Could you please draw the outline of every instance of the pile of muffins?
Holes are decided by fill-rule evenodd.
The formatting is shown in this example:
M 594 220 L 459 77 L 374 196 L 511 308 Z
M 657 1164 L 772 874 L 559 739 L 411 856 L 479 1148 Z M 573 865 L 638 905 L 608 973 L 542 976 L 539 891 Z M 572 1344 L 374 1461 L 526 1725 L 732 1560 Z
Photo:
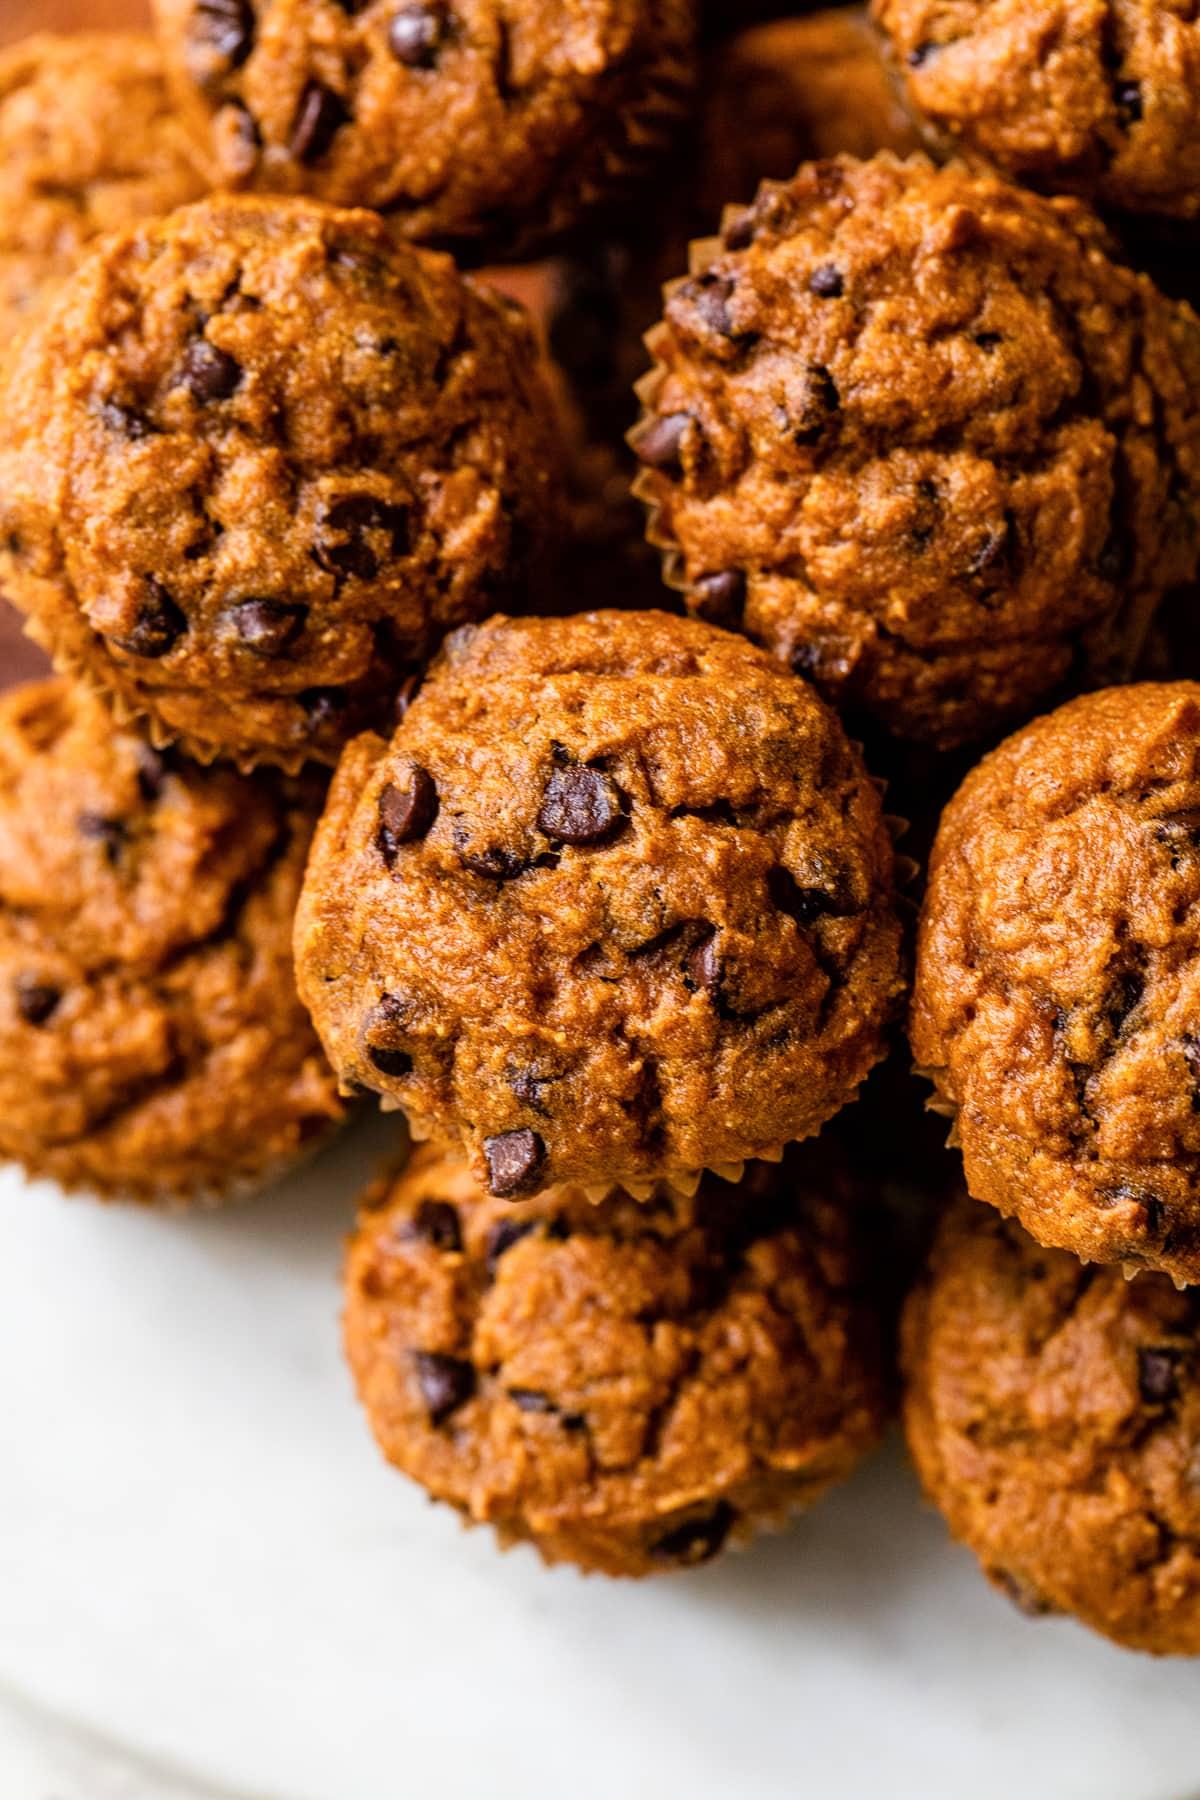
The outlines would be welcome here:
M 994 1582 L 1030 1612 L 1068 1612 L 1131 1648 L 1200 1654 L 1200 693 L 1189 639 L 1200 557 L 1200 321 L 1187 298 L 1200 194 L 1200 24 L 1171 0 L 1095 9 L 1047 0 L 887 0 L 794 18 L 667 0 L 156 0 L 156 33 L 29 38 L 0 59 L 0 586 L 56 669 L 0 700 L 0 1153 L 66 1188 L 170 1209 L 240 1197 L 320 1148 L 365 1101 L 397 1115 L 397 1160 L 365 1198 L 345 1266 L 345 1345 L 361 1399 L 387 1459 L 466 1518 L 585 1569 L 632 1576 L 696 1565 L 803 1509 L 878 1443 L 897 1395 L 923 1486 Z M 912 1062 L 944 1123 L 931 1151 Z

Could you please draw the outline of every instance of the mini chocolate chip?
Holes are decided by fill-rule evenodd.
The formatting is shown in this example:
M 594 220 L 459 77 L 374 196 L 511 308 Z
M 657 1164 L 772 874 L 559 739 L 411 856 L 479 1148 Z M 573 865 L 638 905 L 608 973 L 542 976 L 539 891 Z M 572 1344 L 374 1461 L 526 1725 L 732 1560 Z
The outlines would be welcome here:
M 1143 103 L 1141 85 L 1136 82 L 1126 82 L 1118 85 L 1114 93 L 1114 97 L 1118 112 L 1122 115 L 1122 122 L 1127 125 L 1141 121 L 1143 114 Z
M 513 1198 L 536 1190 L 540 1184 L 545 1157 L 545 1145 L 539 1136 L 528 1127 L 485 1138 L 484 1150 L 487 1163 L 489 1193 L 500 1198 Z
M 511 1219 L 499 1221 L 491 1227 L 487 1235 L 485 1257 L 488 1278 L 494 1279 L 499 1262 L 509 1249 L 536 1230 L 534 1222 Z
M 461 1221 L 457 1210 L 449 1201 L 425 1200 L 420 1205 L 404 1232 L 405 1237 L 422 1241 L 441 1251 L 448 1253 L 462 1253 Z
M 80 814 L 77 821 L 80 834 L 87 839 L 100 844 L 110 865 L 115 867 L 119 861 L 127 840 L 125 824 L 118 818 L 85 811 Z
M 809 286 L 811 292 L 819 298 L 838 298 L 844 294 L 844 278 L 835 265 L 827 263 L 818 267 L 810 277 Z
M 622 818 L 620 796 L 611 781 L 596 769 L 575 765 L 554 770 L 545 789 L 537 821 L 539 829 L 552 840 L 574 846 L 595 844 L 607 837 Z
M 553 1414 L 559 1410 L 547 1394 L 537 1390 L 516 1387 L 507 1390 L 509 1397 L 522 1413 Z
M 393 1079 L 403 1079 L 411 1073 L 413 1066 L 413 1060 L 410 1054 L 402 1050 L 380 1046 L 367 1045 L 367 1054 L 372 1065 L 381 1073 Z
M 716 993 L 720 984 L 720 963 L 715 930 L 710 930 L 707 936 L 690 951 L 685 966 L 687 977 L 695 988 L 710 995 Z
M 439 809 L 439 795 L 434 780 L 422 766 L 414 765 L 405 784 L 389 783 L 382 790 L 379 801 L 379 825 L 378 842 L 381 854 L 389 868 L 393 867 L 400 847 L 424 837 L 433 825 Z
M 389 28 L 388 42 L 392 55 L 406 67 L 429 70 L 436 66 L 438 56 L 446 31 L 447 22 L 444 7 L 438 4 L 411 4 L 403 6 L 396 14 Z
M 651 1547 L 651 1554 L 657 1558 L 688 1566 L 698 1566 L 714 1558 L 722 1549 L 735 1522 L 736 1514 L 728 1502 L 720 1501 L 710 1513 L 677 1526 L 655 1541 Z
M 61 990 L 54 986 L 25 975 L 18 977 L 15 985 L 16 1003 L 21 1016 L 29 1025 L 40 1028 L 46 1024 L 57 1010 L 62 1000 Z
M 229 398 L 241 383 L 243 371 L 236 359 L 205 339 L 199 339 L 189 345 L 182 362 L 180 380 L 198 402 L 205 403 L 221 401 Z
M 232 614 L 238 636 L 247 649 L 260 656 L 271 658 L 281 655 L 304 631 L 308 609 L 299 605 L 288 605 L 266 599 L 248 599 L 238 604 Z
M 410 546 L 409 514 L 406 508 L 371 495 L 350 495 L 334 502 L 327 508 L 321 521 L 322 535 L 314 547 L 313 554 L 318 564 L 332 574 L 370 581 L 378 575 L 382 558 L 405 556 Z
M 149 596 L 140 611 L 131 631 L 125 636 L 111 638 L 116 647 L 127 654 L 151 660 L 157 660 L 167 655 L 188 629 L 186 617 L 163 586 L 154 577 L 146 577 L 146 584 Z
M 256 25 L 254 10 L 249 0 L 197 0 L 188 31 L 193 40 L 201 42 L 224 61 L 230 70 L 244 65 L 254 45 Z
M 320 160 L 329 149 L 337 132 L 351 117 L 343 100 L 332 90 L 319 81 L 310 80 L 302 92 L 291 134 L 289 152 L 293 159 L 305 165 L 310 165 Z
M 651 419 L 635 436 L 633 446 L 635 454 L 643 464 L 674 479 L 683 475 L 681 452 L 684 438 L 693 421 L 691 415 L 686 413 L 676 413 Z
M 122 402 L 109 398 L 100 402 L 97 410 L 99 416 L 107 428 L 116 434 L 130 440 L 140 440 L 152 435 L 154 428 L 149 419 L 137 409 Z
M 1141 1398 L 1147 1405 L 1165 1405 L 1178 1398 L 1178 1374 L 1179 1352 L 1168 1348 L 1139 1348 L 1138 1353 L 1138 1385 Z
M 736 568 L 699 576 L 692 588 L 692 609 L 697 616 L 711 623 L 732 627 L 740 621 L 745 605 L 747 582 L 744 572 Z
M 421 1396 L 433 1425 L 439 1425 L 473 1396 L 476 1386 L 475 1370 L 469 1362 L 439 1353 L 416 1352 L 414 1360 Z

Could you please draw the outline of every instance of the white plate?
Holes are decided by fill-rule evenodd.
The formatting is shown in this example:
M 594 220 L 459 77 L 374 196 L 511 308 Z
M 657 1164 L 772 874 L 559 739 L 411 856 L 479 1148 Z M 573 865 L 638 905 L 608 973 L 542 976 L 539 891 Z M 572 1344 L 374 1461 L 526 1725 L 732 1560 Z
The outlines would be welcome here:
M 1200 1667 L 1124 1655 L 1063 1621 L 1025 1622 L 992 1593 L 920 1500 L 895 1444 L 794 1530 L 706 1570 L 635 1587 L 543 1570 L 528 1550 L 500 1556 L 486 1532 L 468 1533 L 377 1460 L 339 1357 L 337 1267 L 355 1193 L 388 1137 L 373 1125 L 272 1195 L 238 1211 L 180 1221 L 100 1208 L 0 1174 L 7 1237 L 0 1269 L 0 1796 L 6 1800 L 854 1800 L 1193 1800 L 1200 1791 Z

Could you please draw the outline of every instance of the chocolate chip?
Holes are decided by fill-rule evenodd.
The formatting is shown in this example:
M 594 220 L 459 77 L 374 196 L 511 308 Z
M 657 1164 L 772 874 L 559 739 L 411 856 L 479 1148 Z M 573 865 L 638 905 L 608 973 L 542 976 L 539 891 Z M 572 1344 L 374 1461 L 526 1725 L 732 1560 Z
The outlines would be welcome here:
M 794 647 L 789 658 L 791 668 L 796 674 L 808 677 L 815 677 L 821 668 L 822 658 L 821 651 L 818 645 L 811 643 L 801 643 Z
M 396 13 L 389 28 L 388 42 L 392 55 L 406 67 L 428 70 L 436 66 L 438 55 L 446 33 L 447 21 L 444 7 L 437 4 L 411 4 L 403 7 Z
M 674 479 L 681 477 L 683 473 L 681 453 L 684 438 L 693 421 L 690 414 L 676 413 L 652 419 L 636 434 L 633 445 L 635 454 L 643 464 Z
M 15 986 L 16 1001 L 19 1013 L 26 1023 L 39 1028 L 45 1025 L 57 1010 L 62 1000 L 61 991 L 56 987 L 25 975 L 18 977 Z
M 1009 1570 L 997 1569 L 990 1572 L 992 1578 L 1019 1611 L 1028 1618 L 1045 1617 L 1054 1610 L 1051 1605 L 1032 1584 Z
M 747 208 L 730 219 L 724 230 L 723 239 L 726 248 L 735 252 L 745 250 L 753 243 L 757 222 L 753 208 Z
M 574 846 L 590 845 L 600 842 L 610 834 L 623 817 L 620 796 L 611 781 L 597 770 L 576 765 L 554 770 L 545 789 L 537 821 L 539 829 L 552 840 Z
M 100 401 L 97 411 L 105 426 L 116 434 L 130 440 L 140 440 L 152 435 L 154 428 L 150 420 L 136 408 L 111 398 Z
M 233 175 L 244 179 L 254 171 L 261 145 L 261 135 L 256 120 L 241 100 L 230 100 L 219 112 L 217 121 L 228 120 L 228 125 L 224 132 L 226 160 Z
M 487 1272 L 490 1278 L 494 1279 L 499 1262 L 509 1249 L 536 1230 L 534 1222 L 512 1219 L 499 1221 L 491 1227 L 487 1235 L 485 1256 Z
M 140 611 L 131 631 L 125 636 L 111 638 L 116 647 L 127 654 L 151 660 L 157 660 L 167 655 L 188 629 L 186 617 L 163 586 L 154 577 L 148 577 L 145 582 L 149 597 Z
M 1118 85 L 1114 92 L 1115 103 L 1123 124 L 1128 125 L 1141 121 L 1143 115 L 1143 103 L 1141 85 L 1136 82 L 1126 82 Z
M 503 882 L 521 877 L 529 870 L 529 863 L 514 853 L 499 846 L 487 846 L 479 850 L 467 848 L 460 832 L 456 831 L 455 842 L 462 868 L 488 881 Z
M 808 445 L 818 438 L 840 410 L 840 393 L 830 372 L 824 365 L 810 364 L 807 370 L 807 390 L 804 398 L 802 415 L 798 422 L 788 417 L 787 423 L 797 445 Z
M 728 309 L 736 284 L 732 278 L 708 274 L 686 283 L 678 292 L 677 299 L 690 309 L 705 329 L 725 338 L 732 338 L 737 334 Z
M 199 0 L 193 11 L 189 32 L 193 41 L 202 44 L 220 58 L 231 70 L 242 66 L 249 57 L 255 41 L 256 19 L 250 0 Z
M 836 897 L 826 890 L 800 886 L 788 870 L 780 864 L 768 873 L 767 886 L 772 903 L 777 910 L 792 918 L 802 926 L 809 926 L 822 916 L 836 913 L 839 909 Z
M 413 672 L 403 677 L 396 690 L 391 709 L 391 718 L 394 729 L 403 723 L 422 685 L 423 677 L 420 672 Z
M 291 646 L 305 628 L 307 608 L 297 605 L 287 605 L 267 599 L 247 599 L 233 608 L 233 620 L 239 639 L 254 654 L 269 658 L 277 657 Z
M 716 993 L 720 984 L 720 964 L 715 930 L 710 930 L 707 936 L 691 950 L 686 960 L 685 971 L 688 979 L 695 989 L 712 995 Z
M 305 165 L 310 165 L 320 160 L 330 147 L 337 132 L 351 117 L 343 99 L 319 81 L 310 80 L 302 92 L 289 143 L 289 152 L 293 159 Z
M 513 1198 L 536 1190 L 540 1184 L 545 1155 L 545 1145 L 539 1136 L 529 1128 L 522 1128 L 486 1138 L 484 1142 L 484 1150 L 487 1163 L 489 1193 L 500 1198 Z
M 410 1054 L 402 1050 L 381 1046 L 367 1045 L 367 1054 L 371 1063 L 381 1073 L 393 1079 L 403 1079 L 411 1073 L 413 1066 L 413 1060 Z
M 125 847 L 127 836 L 125 825 L 120 819 L 84 810 L 78 817 L 78 829 L 83 837 L 100 845 L 110 866 L 116 866 Z
M 473 1396 L 476 1386 L 475 1370 L 471 1364 L 460 1359 L 437 1353 L 416 1352 L 414 1360 L 421 1396 L 433 1425 L 439 1425 Z
M 166 758 L 147 744 L 139 743 L 137 749 L 137 779 L 140 796 L 147 805 L 152 804 L 159 799 L 168 773 Z
M 461 1253 L 462 1247 L 461 1223 L 457 1209 L 446 1201 L 426 1200 L 421 1203 L 403 1235 L 422 1241 L 441 1251 L 448 1253 Z
M 746 598 L 747 581 L 743 570 L 731 569 L 700 576 L 692 587 L 692 609 L 697 616 L 711 623 L 731 627 L 741 620 Z
M 919 69 L 935 55 L 940 46 L 928 41 L 917 46 L 908 54 L 907 59 L 908 66 L 914 69 Z
M 241 383 L 243 371 L 236 359 L 205 339 L 198 339 L 190 345 L 185 353 L 181 367 L 180 382 L 201 403 L 217 402 L 229 398 Z
M 1009 567 L 1015 550 L 1017 537 L 1015 521 L 1009 513 L 1002 526 L 985 528 L 968 561 L 966 574 L 974 578 L 1003 578 Z
M 1002 334 L 994 331 L 982 331 L 974 334 L 973 339 L 974 344 L 988 355 L 1003 342 Z
M 510 1090 L 517 1099 L 537 1112 L 546 1116 L 547 1110 L 543 1100 L 543 1090 L 551 1084 L 548 1079 L 537 1076 L 532 1070 L 520 1069 L 510 1074 L 509 1079 Z
M 380 795 L 378 841 L 380 852 L 389 868 L 394 867 L 400 847 L 424 837 L 433 825 L 439 809 L 439 798 L 435 782 L 423 767 L 414 764 L 405 783 L 387 783 Z
M 523 1413 L 552 1414 L 557 1412 L 558 1408 L 548 1395 L 541 1391 L 517 1387 L 508 1389 L 508 1396 Z
M 378 575 L 382 560 L 405 555 L 410 547 L 409 515 L 406 508 L 370 495 L 351 495 L 334 502 L 326 509 L 322 521 L 322 535 L 314 547 L 313 554 L 319 565 L 335 575 L 370 581 Z
M 819 266 L 810 277 L 809 284 L 810 291 L 816 296 L 822 298 L 838 298 L 844 294 L 844 278 L 835 265 L 827 263 Z
M 734 1508 L 722 1500 L 710 1513 L 688 1521 L 672 1529 L 652 1544 L 650 1553 L 654 1557 L 691 1567 L 703 1564 L 715 1557 L 723 1548 L 736 1519 Z
M 1138 1353 L 1138 1385 L 1141 1398 L 1147 1405 L 1167 1405 L 1178 1397 L 1178 1365 L 1181 1353 L 1169 1348 L 1139 1348 Z

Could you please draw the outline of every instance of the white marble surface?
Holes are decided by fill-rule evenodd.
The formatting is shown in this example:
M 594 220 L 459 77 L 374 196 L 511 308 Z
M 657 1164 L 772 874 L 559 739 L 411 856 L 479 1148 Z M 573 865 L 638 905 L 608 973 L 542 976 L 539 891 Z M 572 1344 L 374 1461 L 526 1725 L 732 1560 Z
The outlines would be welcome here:
M 239 1212 L 180 1221 L 103 1210 L 0 1175 L 7 1230 L 0 1272 L 0 1800 L 720 1800 L 942 1800 L 1194 1800 L 1200 1793 L 1200 1668 L 1122 1655 L 1065 1622 L 1027 1623 L 992 1594 L 922 1505 L 895 1445 L 795 1531 L 699 1573 L 632 1588 L 543 1571 L 528 1551 L 502 1556 L 378 1463 L 338 1356 L 336 1266 L 354 1191 L 382 1141 L 374 1127 L 280 1191 Z

